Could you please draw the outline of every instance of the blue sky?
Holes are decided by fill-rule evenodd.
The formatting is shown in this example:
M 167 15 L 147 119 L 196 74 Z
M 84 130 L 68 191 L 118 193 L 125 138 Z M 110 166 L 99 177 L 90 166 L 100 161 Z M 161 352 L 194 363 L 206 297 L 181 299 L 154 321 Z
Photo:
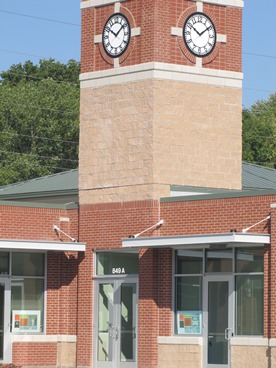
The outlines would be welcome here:
M 66 62 L 70 59 L 80 60 L 80 0 L 48 0 L 44 1 L 32 0 L 0 0 L 0 72 L 8 69 L 12 64 L 23 63 L 27 60 L 31 60 L 36 64 L 40 59 L 52 57 L 62 62 Z M 260 0 L 245 0 L 243 23 L 243 68 L 244 76 L 243 103 L 244 107 L 250 107 L 256 100 L 265 99 L 276 90 L 276 45 L 275 41 L 276 33 L 275 17 L 276 11 L 276 0 L 265 0 L 266 7 L 260 5 Z M 36 18 L 52 19 L 51 21 Z

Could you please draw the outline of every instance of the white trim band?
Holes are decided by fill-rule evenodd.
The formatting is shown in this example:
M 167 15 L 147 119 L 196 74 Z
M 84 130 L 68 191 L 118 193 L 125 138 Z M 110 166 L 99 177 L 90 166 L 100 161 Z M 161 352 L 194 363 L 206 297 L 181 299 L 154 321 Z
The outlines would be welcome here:
M 87 1 L 82 1 L 80 5 L 81 10 L 82 9 L 98 7 L 121 2 L 128 1 L 126 0 L 89 0 Z
M 63 251 L 61 252 L 70 251 L 85 251 L 86 247 L 84 243 L 73 242 L 67 243 L 69 242 L 50 242 L 19 240 L 0 240 L 0 250 L 13 250 L 22 251 L 20 250 L 29 251 Z
M 244 6 L 244 1 L 242 0 L 205 0 L 197 1 L 199 0 L 194 0 L 195 2 L 200 3 L 205 3 L 218 5 L 225 6 L 230 6 L 234 7 L 243 8 Z
M 240 247 L 249 246 L 258 246 L 266 244 L 270 244 L 270 235 L 247 234 L 233 233 L 229 233 L 225 234 L 211 234 L 199 235 L 177 236 L 160 237 L 144 238 L 127 238 L 122 240 L 122 248 L 169 248 L 180 249 L 184 247 L 197 248 L 203 248 L 201 247 L 209 248 L 214 244 L 226 245 L 226 247 L 231 247 L 236 246 Z
M 128 82 L 139 81 L 149 79 L 160 79 L 177 81 L 197 83 L 221 86 L 239 88 L 243 87 L 242 86 L 243 73 L 217 70 L 198 67 L 183 66 L 179 65 L 154 62 L 146 63 L 127 67 L 123 67 L 95 72 L 84 73 L 80 75 L 81 88 L 94 88 Z
M 82 1 L 79 8 L 83 9 L 97 7 L 103 6 L 120 2 L 123 2 L 127 0 L 89 0 L 87 1 Z M 202 0 L 199 2 L 200 1 L 194 0 L 198 3 L 206 3 L 224 6 L 230 6 L 234 7 L 243 8 L 244 6 L 244 1 L 242 0 Z
M 74 335 L 53 335 L 33 334 L 12 334 L 11 336 L 12 342 L 23 342 L 42 343 L 40 342 L 47 343 L 54 343 L 63 342 L 76 343 L 77 339 L 78 338 Z

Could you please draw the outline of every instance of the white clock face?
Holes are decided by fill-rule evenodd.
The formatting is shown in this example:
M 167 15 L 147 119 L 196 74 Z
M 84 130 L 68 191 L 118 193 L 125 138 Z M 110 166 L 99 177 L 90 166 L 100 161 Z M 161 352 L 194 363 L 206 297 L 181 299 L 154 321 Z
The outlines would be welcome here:
M 109 56 L 114 58 L 118 57 L 124 53 L 127 48 L 129 44 L 131 34 L 131 30 L 129 22 L 127 18 L 123 14 L 119 13 L 115 13 L 108 19 L 104 27 L 103 31 L 102 40 L 104 49 Z
M 187 19 L 184 25 L 183 30 L 183 38 L 186 45 L 190 52 L 196 56 L 203 57 L 209 55 L 213 50 L 216 44 L 216 30 L 214 25 L 210 18 L 202 12 L 197 12 L 190 15 Z

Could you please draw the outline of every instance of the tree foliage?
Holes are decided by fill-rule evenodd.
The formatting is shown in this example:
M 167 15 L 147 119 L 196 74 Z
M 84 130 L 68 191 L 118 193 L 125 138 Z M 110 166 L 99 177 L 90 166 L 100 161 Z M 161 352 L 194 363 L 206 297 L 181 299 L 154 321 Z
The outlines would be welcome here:
M 267 101 L 262 100 L 257 102 L 251 106 L 251 108 L 243 111 L 243 160 L 271 167 L 276 168 L 276 94 L 272 94 Z
M 0 86 L 0 185 L 4 185 L 66 170 L 76 168 L 78 163 L 79 107 L 79 63 L 71 60 L 66 64 L 62 64 L 51 59 L 40 61 L 38 66 L 29 61 L 24 64 L 12 65 L 9 70 L 1 74 L 2 80 Z

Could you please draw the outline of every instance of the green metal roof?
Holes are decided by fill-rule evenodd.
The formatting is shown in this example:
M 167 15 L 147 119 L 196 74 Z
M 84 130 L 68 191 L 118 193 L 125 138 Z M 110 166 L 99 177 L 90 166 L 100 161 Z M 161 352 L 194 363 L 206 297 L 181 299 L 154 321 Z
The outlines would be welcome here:
M 43 202 L 50 203 L 61 203 L 63 204 L 71 202 L 78 202 L 78 170 L 77 169 L 38 178 L 0 187 L 0 200 L 27 201 L 43 203 Z
M 276 170 L 271 168 L 243 162 L 242 167 L 242 185 L 243 189 L 276 189 Z
M 5 200 L 21 202 L 67 204 L 74 202 L 78 202 L 78 169 L 64 172 L 0 187 L 0 202 Z M 176 186 L 172 185 L 171 188 L 175 196 L 183 196 L 184 191 L 186 199 L 199 199 L 203 196 L 217 196 L 221 197 L 228 196 L 239 196 L 263 194 L 267 193 L 270 194 L 276 192 L 276 170 L 258 165 L 242 162 L 242 191 L 212 188 L 208 188 L 184 186 Z

